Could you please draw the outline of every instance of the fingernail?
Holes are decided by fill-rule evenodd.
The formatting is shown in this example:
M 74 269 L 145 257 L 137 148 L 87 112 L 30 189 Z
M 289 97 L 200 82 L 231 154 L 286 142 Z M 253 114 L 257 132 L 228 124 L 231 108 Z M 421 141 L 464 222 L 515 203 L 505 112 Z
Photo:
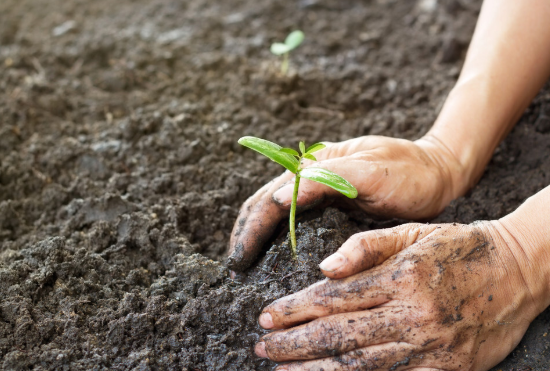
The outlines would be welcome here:
M 255 352 L 257 356 L 262 358 L 266 358 L 268 357 L 265 349 L 265 344 L 264 342 L 260 342 L 255 345 Z
M 290 203 L 292 199 L 294 187 L 294 183 L 292 183 L 282 187 L 275 192 L 273 194 L 273 200 L 279 204 L 280 204 L 284 205 Z
M 291 369 L 288 366 L 284 365 L 282 366 L 280 366 L 275 369 L 275 371 L 288 371 Z
M 274 326 L 273 323 L 272 317 L 270 313 L 264 313 L 260 315 L 259 319 L 259 323 L 263 328 L 268 329 L 272 328 Z
M 346 257 L 343 255 L 339 253 L 334 253 L 334 254 L 330 256 L 320 263 L 319 266 L 323 271 L 332 272 L 340 268 L 346 261 Z
M 230 278 L 233 279 L 236 277 L 236 272 L 232 270 L 230 270 Z

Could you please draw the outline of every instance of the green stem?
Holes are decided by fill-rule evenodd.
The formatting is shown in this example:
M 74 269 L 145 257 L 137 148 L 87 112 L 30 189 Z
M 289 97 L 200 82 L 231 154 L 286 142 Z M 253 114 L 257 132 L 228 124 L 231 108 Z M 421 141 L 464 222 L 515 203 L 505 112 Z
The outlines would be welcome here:
M 300 176 L 296 173 L 296 178 L 294 188 L 293 196 L 291 205 L 289 226 L 290 230 L 291 238 L 291 247 L 293 256 L 296 260 L 297 256 L 297 247 L 295 231 L 295 217 L 298 192 L 300 180 Z
M 283 55 L 283 61 L 281 67 L 281 73 L 284 75 L 286 75 L 289 67 L 289 54 L 288 52 Z

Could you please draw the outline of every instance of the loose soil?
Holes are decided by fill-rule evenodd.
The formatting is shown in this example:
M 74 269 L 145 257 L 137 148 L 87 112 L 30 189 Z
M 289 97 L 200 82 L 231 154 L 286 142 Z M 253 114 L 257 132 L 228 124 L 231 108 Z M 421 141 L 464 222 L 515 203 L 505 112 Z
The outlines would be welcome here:
M 305 0 L 294 1 L 122 0 L 71 1 L 53 0 L 3 0 L 0 5 L 0 368 L 6 370 L 103 370 L 269 370 L 274 363 L 254 357 L 251 347 L 264 332 L 257 325 L 258 312 L 272 300 L 302 288 L 322 278 L 316 265 L 354 232 L 397 225 L 400 221 L 377 221 L 364 215 L 344 213 L 331 208 L 302 215 L 298 229 L 300 258 L 296 263 L 289 260 L 283 224 L 279 239 L 266 246 L 267 251 L 247 273 L 231 281 L 223 264 L 225 248 L 240 204 L 257 189 L 280 172 L 280 167 L 237 145 L 237 138 L 250 134 L 291 146 L 301 139 L 337 141 L 370 134 L 416 139 L 428 130 L 457 76 L 480 8 L 480 0 L 413 1 Z M 502 217 L 550 182 L 550 88 L 544 88 L 497 152 L 480 182 L 469 194 L 453 202 L 434 222 L 465 222 Z M 495 370 L 547 370 L 550 364 L 549 309 L 535 320 L 517 349 Z M 278 60 L 268 53 L 269 45 L 297 27 L 305 31 L 307 41 L 293 54 L 291 76 L 278 75 Z

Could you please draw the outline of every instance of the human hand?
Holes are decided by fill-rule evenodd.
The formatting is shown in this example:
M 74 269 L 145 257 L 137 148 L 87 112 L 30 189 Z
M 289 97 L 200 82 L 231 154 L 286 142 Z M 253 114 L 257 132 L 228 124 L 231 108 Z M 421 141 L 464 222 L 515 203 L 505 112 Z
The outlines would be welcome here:
M 302 179 L 297 202 L 299 210 L 311 208 L 333 198 L 376 215 L 414 219 L 423 219 L 435 216 L 443 210 L 451 200 L 457 197 L 468 189 L 461 177 L 463 170 L 461 165 L 445 147 L 442 143 L 433 137 L 426 137 L 415 142 L 406 140 L 375 136 L 368 136 L 337 143 L 328 143 L 327 148 L 315 153 L 318 162 L 305 161 L 304 166 L 314 165 L 333 171 L 346 179 L 357 188 L 359 195 L 355 200 L 344 200 L 337 191 L 318 183 Z M 247 268 L 256 257 L 263 245 L 273 232 L 280 220 L 288 216 L 293 192 L 294 174 L 287 171 L 258 191 L 243 204 L 231 235 L 229 256 L 227 264 L 230 269 L 241 271 Z
M 524 237 L 509 232 L 516 223 L 507 220 L 460 225 L 454 224 L 432 225 L 409 224 L 389 229 L 356 234 L 340 248 L 329 270 L 323 271 L 330 277 L 343 279 L 327 279 L 299 292 L 276 301 L 264 309 L 259 323 L 267 329 L 288 329 L 267 334 L 256 346 L 256 354 L 277 361 L 298 361 L 279 366 L 277 370 L 435 370 L 486 370 L 498 363 L 517 345 L 530 323 L 547 305 L 548 274 L 542 274 L 544 263 L 535 257 Z

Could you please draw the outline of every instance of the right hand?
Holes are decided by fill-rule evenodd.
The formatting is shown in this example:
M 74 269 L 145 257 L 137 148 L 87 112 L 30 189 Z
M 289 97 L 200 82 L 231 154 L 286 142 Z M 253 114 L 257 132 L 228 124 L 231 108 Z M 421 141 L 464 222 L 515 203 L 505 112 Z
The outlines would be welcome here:
M 395 228 L 358 233 L 349 239 L 336 254 L 341 265 L 326 275 L 332 278 L 318 282 L 301 291 L 274 301 L 263 310 L 258 323 L 266 329 L 283 329 L 263 336 L 255 347 L 256 355 L 278 362 L 293 361 L 277 367 L 277 371 L 333 370 L 370 370 L 374 371 L 405 370 L 425 371 L 462 370 L 478 371 L 487 370 L 499 362 L 516 347 L 532 320 L 548 306 L 548 237 L 533 229 L 516 231 L 538 215 L 528 212 L 528 217 L 515 215 L 496 221 L 476 222 L 470 225 L 450 224 L 406 224 Z M 533 236 L 540 240 L 534 243 Z
M 303 167 L 313 165 L 335 172 L 346 179 L 358 189 L 358 197 L 352 200 L 346 199 L 336 191 L 324 185 L 302 178 L 297 202 L 298 210 L 304 210 L 323 203 L 328 199 L 336 198 L 372 214 L 389 217 L 396 217 L 417 220 L 425 219 L 436 216 L 454 199 L 467 190 L 469 186 L 463 178 L 464 170 L 461 164 L 443 144 L 436 137 L 427 136 L 415 142 L 407 140 L 376 136 L 366 136 L 338 143 L 328 143 L 326 148 L 316 153 L 317 162 L 305 160 Z M 260 189 L 243 204 L 232 232 L 227 266 L 234 271 L 243 271 L 254 261 L 263 245 L 269 238 L 280 221 L 288 216 L 293 192 L 294 174 L 287 171 Z

